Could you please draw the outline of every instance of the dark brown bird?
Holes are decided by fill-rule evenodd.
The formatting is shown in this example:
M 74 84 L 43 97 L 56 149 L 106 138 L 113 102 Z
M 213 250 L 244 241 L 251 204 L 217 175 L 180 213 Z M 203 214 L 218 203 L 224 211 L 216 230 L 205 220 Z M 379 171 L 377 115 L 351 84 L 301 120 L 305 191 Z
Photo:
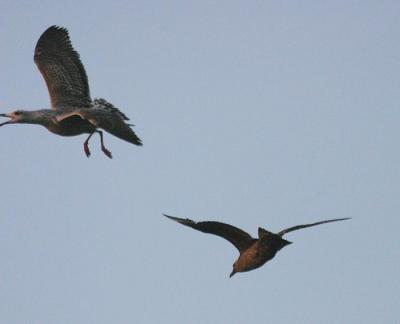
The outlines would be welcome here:
M 84 143 L 84 150 L 88 158 L 90 154 L 88 144 L 89 140 L 96 131 L 100 135 L 101 149 L 108 157 L 112 158 L 111 152 L 104 146 L 102 129 L 121 139 L 136 145 L 143 145 L 130 126 L 134 126 L 125 122 L 129 120 L 125 114 L 104 99 L 97 99 L 91 100 L 87 76 L 79 55 L 73 48 L 66 28 L 55 26 L 51 26 L 42 34 L 37 43 L 34 54 L 34 60 L 46 82 L 51 102 L 51 109 L 44 109 L 33 111 L 18 110 L 7 114 L 0 114 L 3 117 L 10 117 L 9 121 L 1 123 L 0 126 L 17 123 L 40 124 L 55 134 L 63 136 L 73 136 L 88 133 L 88 137 Z
M 260 267 L 273 258 L 279 250 L 292 243 L 282 238 L 286 233 L 300 229 L 314 226 L 322 224 L 351 219 L 349 218 L 342 218 L 326 220 L 314 223 L 295 226 L 282 230 L 276 234 L 268 231 L 260 227 L 258 229 L 258 239 L 252 237 L 247 233 L 240 229 L 228 224 L 213 221 L 195 222 L 189 219 L 184 219 L 163 214 L 165 216 L 177 222 L 202 232 L 217 235 L 227 240 L 235 246 L 239 251 L 240 255 L 233 265 L 233 269 L 229 276 L 231 277 L 236 273 L 249 271 Z

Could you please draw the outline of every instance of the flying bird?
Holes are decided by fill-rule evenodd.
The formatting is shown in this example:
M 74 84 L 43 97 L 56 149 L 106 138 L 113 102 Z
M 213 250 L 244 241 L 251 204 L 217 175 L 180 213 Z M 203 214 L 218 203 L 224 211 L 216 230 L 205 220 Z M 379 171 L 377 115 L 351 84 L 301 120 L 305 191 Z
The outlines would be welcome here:
M 34 60 L 40 71 L 47 85 L 51 103 L 51 109 L 44 109 L 32 111 L 17 110 L 13 112 L 0 115 L 2 117 L 7 117 L 11 119 L 0 124 L 1 125 L 22 123 L 29 124 L 38 124 L 44 126 L 52 133 L 63 136 L 73 136 L 83 134 L 89 134 L 84 143 L 85 156 L 90 157 L 88 142 L 94 133 L 100 134 L 101 148 L 105 155 L 112 159 L 112 154 L 104 145 L 102 129 L 121 139 L 141 147 L 142 142 L 131 128 L 132 124 L 125 123 L 129 120 L 125 114 L 104 99 L 91 99 L 87 76 L 79 55 L 72 46 L 67 29 L 59 26 L 50 26 L 41 36 L 36 45 L 34 53 Z
M 239 251 L 240 255 L 233 265 L 233 269 L 229 276 L 232 277 L 235 273 L 253 270 L 260 267 L 273 258 L 279 250 L 293 242 L 283 239 L 283 235 L 293 231 L 322 224 L 351 219 L 349 218 L 340 218 L 321 221 L 314 223 L 294 226 L 283 230 L 276 234 L 268 231 L 260 227 L 258 229 L 258 239 L 252 237 L 247 232 L 228 224 L 212 221 L 195 222 L 192 220 L 175 217 L 163 214 L 166 217 L 179 223 L 205 233 L 213 234 L 221 237 L 227 240 L 235 246 Z

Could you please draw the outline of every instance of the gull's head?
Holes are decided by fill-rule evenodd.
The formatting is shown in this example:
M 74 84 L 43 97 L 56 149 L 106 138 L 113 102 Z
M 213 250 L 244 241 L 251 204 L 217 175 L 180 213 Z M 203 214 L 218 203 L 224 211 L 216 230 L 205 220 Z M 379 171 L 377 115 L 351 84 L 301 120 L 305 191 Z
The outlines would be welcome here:
M 32 117 L 31 112 L 21 110 L 17 110 L 9 113 L 2 113 L 1 112 L 0 117 L 4 117 L 11 118 L 7 121 L 2 123 L 0 123 L 0 127 L 1 126 L 8 124 L 19 123 L 29 122 L 31 118 Z

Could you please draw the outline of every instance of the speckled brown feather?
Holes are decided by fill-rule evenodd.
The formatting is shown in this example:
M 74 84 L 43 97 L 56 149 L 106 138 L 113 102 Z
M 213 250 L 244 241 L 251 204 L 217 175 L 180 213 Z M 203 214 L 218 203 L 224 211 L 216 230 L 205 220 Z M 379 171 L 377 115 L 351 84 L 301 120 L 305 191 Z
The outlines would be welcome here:
M 115 112 L 111 113 L 102 109 L 96 108 L 91 109 L 81 109 L 77 111 L 82 117 L 87 120 L 96 127 L 103 129 L 109 133 L 117 137 L 133 144 L 141 146 L 142 144 L 141 140 L 137 136 L 132 129 L 128 124 L 124 122 L 120 115 Z
M 84 108 L 75 110 L 71 112 L 57 116 L 57 120 L 60 122 L 65 122 L 69 119 L 75 117 L 73 116 L 78 116 L 87 121 L 91 124 L 97 128 L 100 128 L 119 138 L 136 145 L 141 146 L 142 142 L 141 141 L 132 129 L 130 125 L 125 122 L 125 119 L 129 119 L 125 115 L 116 108 L 110 104 L 108 104 L 112 106 L 107 108 L 100 105 L 94 105 L 92 109 L 88 109 Z
M 47 85 L 53 110 L 71 106 L 76 107 L 90 107 L 91 101 L 87 75 L 78 53 L 73 48 L 69 37 L 67 29 L 56 26 L 51 26 L 40 37 L 35 48 L 34 60 L 43 76 Z

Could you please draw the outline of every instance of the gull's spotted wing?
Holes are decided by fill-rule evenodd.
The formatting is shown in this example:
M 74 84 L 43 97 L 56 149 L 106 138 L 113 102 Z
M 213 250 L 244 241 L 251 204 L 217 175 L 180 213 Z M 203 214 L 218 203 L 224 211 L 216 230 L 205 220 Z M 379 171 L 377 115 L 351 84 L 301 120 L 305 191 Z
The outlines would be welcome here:
M 83 65 L 78 54 L 72 46 L 67 29 L 56 26 L 51 26 L 42 34 L 37 43 L 34 55 L 34 60 L 43 76 L 47 85 L 50 97 L 52 108 L 60 110 L 64 107 L 89 107 L 91 102 L 87 76 Z
M 95 105 L 90 109 L 82 108 L 84 109 L 75 109 L 74 111 L 62 114 L 56 117 L 57 121 L 62 122 L 66 122 L 71 118 L 78 116 L 87 121 L 97 128 L 103 129 L 109 133 L 119 138 L 136 145 L 141 146 L 142 143 L 131 127 L 132 125 L 126 123 L 125 121 L 129 120 L 119 109 L 102 99 L 95 99 Z

